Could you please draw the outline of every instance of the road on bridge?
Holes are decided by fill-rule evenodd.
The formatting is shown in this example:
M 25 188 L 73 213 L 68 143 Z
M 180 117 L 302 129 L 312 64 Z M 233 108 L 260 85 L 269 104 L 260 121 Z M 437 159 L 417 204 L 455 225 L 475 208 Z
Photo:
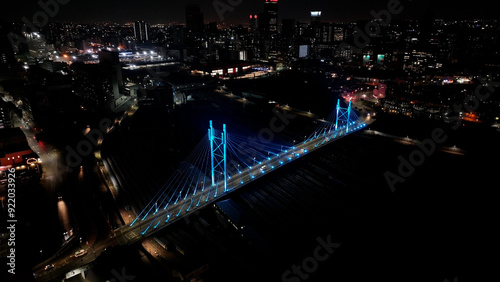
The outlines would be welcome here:
M 115 229 L 113 234 L 110 237 L 86 247 L 87 255 L 81 258 L 62 258 L 55 262 L 56 267 L 48 271 L 41 269 L 35 269 L 37 281 L 49 281 L 54 277 L 59 277 L 67 275 L 75 275 L 79 273 L 78 268 L 92 262 L 104 251 L 111 246 L 132 244 L 144 238 L 152 235 L 167 226 L 181 219 L 192 211 L 209 205 L 232 192 L 284 165 L 351 133 L 363 128 L 366 124 L 360 120 L 351 125 L 348 133 L 344 128 L 321 135 L 295 145 L 292 149 L 287 150 L 274 157 L 258 163 L 236 175 L 228 177 L 227 184 L 228 189 L 225 193 L 223 190 L 223 181 L 218 182 L 215 186 L 206 187 L 193 195 L 187 195 L 176 203 L 170 204 L 166 208 L 158 206 L 154 213 L 150 214 L 143 219 L 137 219 L 132 225 L 128 225 Z M 217 196 L 214 197 L 215 191 Z

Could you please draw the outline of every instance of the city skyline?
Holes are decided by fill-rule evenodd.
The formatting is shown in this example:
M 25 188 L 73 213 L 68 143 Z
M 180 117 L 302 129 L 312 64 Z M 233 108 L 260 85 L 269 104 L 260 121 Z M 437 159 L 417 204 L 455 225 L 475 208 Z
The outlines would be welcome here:
M 195 281 L 213 282 L 236 281 L 402 281 L 468 281 L 464 268 L 483 258 L 476 251 L 490 249 L 489 235 L 496 205 L 488 187 L 496 181 L 500 154 L 500 20 L 491 17 L 495 10 L 480 1 L 469 7 L 447 1 L 352 0 L 340 2 L 321 0 L 217 0 L 178 2 L 151 0 L 146 2 L 120 1 L 34 0 L 27 3 L 11 3 L 0 15 L 0 263 L 7 267 L 0 275 L 0 281 Z
M 141 3 L 133 1 L 109 1 L 103 2 L 91 0 L 85 2 L 69 1 L 65 4 L 59 4 L 59 9 L 49 20 L 54 21 L 69 21 L 86 23 L 95 22 L 113 22 L 122 23 L 140 20 L 145 20 L 153 24 L 158 23 L 185 22 L 184 8 L 187 4 L 198 4 L 205 18 L 205 22 L 216 22 L 230 24 L 245 24 L 249 14 L 257 14 L 264 11 L 263 1 L 235 1 L 233 6 L 224 6 L 231 8 L 224 11 L 222 18 L 214 6 L 222 7 L 228 3 L 224 0 L 208 1 L 193 1 L 170 3 L 163 1 L 153 1 L 146 3 Z M 290 0 L 279 0 L 279 24 L 284 19 L 291 18 L 301 21 L 310 21 L 309 11 L 322 10 L 322 20 L 331 22 L 361 20 L 371 19 L 370 10 L 378 11 L 386 8 L 388 1 L 379 0 L 375 1 L 362 0 L 334 3 L 324 0 L 306 1 Z M 446 0 L 442 1 L 426 1 L 426 3 L 406 1 L 400 1 L 400 5 L 404 7 L 404 12 L 394 18 L 405 19 L 419 19 L 429 14 L 435 18 L 452 19 L 491 19 L 496 17 L 492 4 L 486 1 L 476 1 L 474 5 L 465 8 L 452 1 Z M 23 16 L 32 21 L 32 16 L 43 8 L 34 1 L 30 3 L 12 2 L 8 4 L 9 8 L 0 11 L 0 19 L 8 21 L 20 21 Z

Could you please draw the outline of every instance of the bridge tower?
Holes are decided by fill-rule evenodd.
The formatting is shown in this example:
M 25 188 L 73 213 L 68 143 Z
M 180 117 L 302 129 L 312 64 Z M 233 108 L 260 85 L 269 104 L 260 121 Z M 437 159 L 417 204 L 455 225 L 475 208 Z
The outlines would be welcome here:
M 348 108 L 344 108 L 340 107 L 340 100 L 339 98 L 337 103 L 336 110 L 336 115 L 335 130 L 339 129 L 338 128 L 339 121 L 341 122 L 345 122 L 346 124 L 346 132 L 350 131 L 349 130 L 350 119 L 351 113 L 351 101 L 349 101 L 349 103 Z
M 211 156 L 211 172 L 212 186 L 216 186 L 220 180 L 223 180 L 224 188 L 224 192 L 228 191 L 227 190 L 227 170 L 226 149 L 227 139 L 226 124 L 223 124 L 223 130 L 220 136 L 217 136 L 213 127 L 212 120 L 210 120 L 210 127 L 208 130 L 208 136 L 210 144 Z M 217 193 L 217 187 L 216 187 L 214 197 Z

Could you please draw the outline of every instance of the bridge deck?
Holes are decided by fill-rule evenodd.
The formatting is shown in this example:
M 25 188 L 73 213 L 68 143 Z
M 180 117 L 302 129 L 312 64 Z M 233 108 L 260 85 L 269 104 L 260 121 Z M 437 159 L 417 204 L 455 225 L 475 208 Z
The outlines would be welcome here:
M 215 186 L 208 186 L 188 197 L 186 197 L 173 204 L 169 204 L 166 209 L 157 209 L 155 213 L 149 214 L 143 218 L 139 218 L 130 225 L 121 227 L 115 230 L 116 238 L 120 244 L 130 244 L 135 242 L 146 236 L 149 236 L 198 209 L 202 208 L 213 203 L 221 198 L 270 172 L 295 160 L 340 138 L 364 128 L 366 124 L 358 120 L 350 125 L 348 133 L 344 127 L 312 138 L 299 144 L 277 156 L 272 157 L 262 162 L 258 165 L 245 169 L 235 176 L 227 178 L 227 191 L 223 192 L 224 186 L 223 181 L 219 181 Z M 216 189 L 218 193 L 214 193 Z

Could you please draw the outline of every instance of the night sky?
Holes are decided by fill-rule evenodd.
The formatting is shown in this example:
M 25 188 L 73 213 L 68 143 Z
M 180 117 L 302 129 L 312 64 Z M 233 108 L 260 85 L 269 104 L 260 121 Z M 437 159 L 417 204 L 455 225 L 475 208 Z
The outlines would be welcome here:
M 65 0 L 69 3 L 60 6 L 59 12 L 51 19 L 55 21 L 98 22 L 108 21 L 121 23 L 136 20 L 144 20 L 154 23 L 184 22 L 184 8 L 189 3 L 197 3 L 205 14 L 205 22 L 214 21 L 221 22 L 213 6 L 214 0 L 191 0 L 187 1 L 161 0 Z M 330 0 L 279 0 L 279 19 L 292 18 L 303 21 L 309 20 L 309 10 L 322 10 L 324 21 L 337 21 L 363 19 L 371 19 L 370 10 L 380 10 L 386 7 L 389 0 L 346 0 L 342 1 Z M 418 19 L 425 12 L 431 11 L 435 18 L 453 19 L 476 18 L 499 18 L 499 14 L 494 6 L 495 1 L 480 0 L 472 1 L 466 6 L 461 1 L 441 0 L 429 1 L 401 0 L 401 4 L 404 8 L 402 13 L 398 17 Z M 31 20 L 34 13 L 41 9 L 36 0 L 21 1 L 3 2 L 0 12 L 0 19 L 15 21 L 24 16 Z M 264 0 L 233 0 L 233 2 L 242 2 L 231 11 L 225 12 L 223 23 L 246 23 L 249 14 L 257 14 L 263 10 Z M 217 0 L 225 3 L 229 0 Z

